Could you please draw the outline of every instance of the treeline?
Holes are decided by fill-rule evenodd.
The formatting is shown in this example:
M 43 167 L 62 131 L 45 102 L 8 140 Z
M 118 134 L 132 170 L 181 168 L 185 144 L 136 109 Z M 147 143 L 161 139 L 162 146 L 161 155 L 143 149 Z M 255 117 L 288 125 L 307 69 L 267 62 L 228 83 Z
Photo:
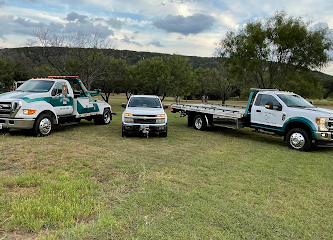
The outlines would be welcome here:
M 0 82 L 3 87 L 10 87 L 14 81 L 23 80 L 38 76 L 43 77 L 51 75 L 78 75 L 88 89 L 99 88 L 104 92 L 102 96 L 106 102 L 112 93 L 126 92 L 127 96 L 131 94 L 149 94 L 158 95 L 162 97 L 173 96 L 177 101 L 182 98 L 186 99 L 195 98 L 204 100 L 211 99 L 220 99 L 223 104 L 230 97 L 246 98 L 251 88 L 277 88 L 283 90 L 295 92 L 307 98 L 327 98 L 333 93 L 333 77 L 310 69 L 320 69 L 327 66 L 331 60 L 328 53 L 333 48 L 333 40 L 328 37 L 330 32 L 329 28 L 321 29 L 311 29 L 308 22 L 303 21 L 301 17 L 290 17 L 283 11 L 263 20 L 250 21 L 241 29 L 229 30 L 217 46 L 216 58 L 204 58 L 143 52 L 135 52 L 114 50 L 115 46 L 111 40 L 103 39 L 97 34 L 86 36 L 80 33 L 74 32 L 67 35 L 51 35 L 47 29 L 40 28 L 36 29 L 34 42 L 40 47 L 33 47 L 14 49 L 2 49 L 0 56 Z
M 111 94 L 124 92 L 128 94 L 149 94 L 158 95 L 162 97 L 172 96 L 176 99 L 201 99 L 205 101 L 209 99 L 220 99 L 223 104 L 229 97 L 237 97 L 246 98 L 251 87 L 260 87 L 251 81 L 232 76 L 225 65 L 225 61 L 221 58 L 203 58 L 203 65 L 198 62 L 199 57 L 195 57 L 196 67 L 191 63 L 191 57 L 176 55 L 159 54 L 156 56 L 152 54 L 126 51 L 122 55 L 120 50 L 103 50 L 85 49 L 52 48 L 46 49 L 38 47 L 31 48 L 3 49 L 0 55 L 0 87 L 9 89 L 14 82 L 39 77 L 46 77 L 52 75 L 78 75 L 89 89 L 98 88 L 102 89 L 104 99 L 108 101 Z M 282 86 L 276 86 L 281 89 L 296 92 L 305 97 L 316 98 L 327 98 L 333 91 L 333 77 L 319 72 L 308 71 L 304 72 L 297 71 L 290 74 Z M 116 52 L 124 58 L 118 58 L 113 55 Z M 137 63 L 133 63 L 133 59 L 137 59 Z M 208 64 L 209 67 L 200 67 Z

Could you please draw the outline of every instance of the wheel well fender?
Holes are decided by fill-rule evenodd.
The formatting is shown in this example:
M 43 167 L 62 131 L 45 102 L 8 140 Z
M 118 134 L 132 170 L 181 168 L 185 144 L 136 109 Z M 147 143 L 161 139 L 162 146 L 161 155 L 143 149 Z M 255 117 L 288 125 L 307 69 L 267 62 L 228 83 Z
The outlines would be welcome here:
M 58 121 L 57 117 L 53 111 L 47 110 L 42 111 L 39 115 L 40 115 L 44 113 L 50 116 L 52 120 L 53 124 L 57 124 L 58 122 Z
M 286 138 L 287 133 L 292 129 L 295 128 L 301 128 L 305 130 L 309 135 L 312 139 L 317 139 L 316 134 L 316 129 L 313 123 L 309 120 L 305 118 L 301 118 L 297 117 L 299 118 L 294 118 L 288 119 L 285 123 L 282 128 L 282 133 L 284 134 L 284 138 Z

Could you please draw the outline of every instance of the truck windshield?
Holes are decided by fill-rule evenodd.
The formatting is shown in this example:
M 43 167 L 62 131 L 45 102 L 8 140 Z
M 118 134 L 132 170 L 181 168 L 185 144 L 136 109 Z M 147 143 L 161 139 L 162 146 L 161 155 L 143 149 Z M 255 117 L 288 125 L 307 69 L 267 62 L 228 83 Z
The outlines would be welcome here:
M 29 80 L 23 84 L 16 89 L 16 91 L 20 91 L 35 92 L 47 92 L 50 90 L 54 83 L 54 81 L 38 80 Z
M 139 107 L 156 108 L 161 108 L 161 104 L 159 99 L 158 98 L 144 97 L 132 97 L 128 105 L 128 107 Z
M 298 107 L 303 108 L 310 107 L 314 107 L 313 105 L 303 98 L 298 95 L 294 94 L 277 94 L 280 99 L 289 107 Z

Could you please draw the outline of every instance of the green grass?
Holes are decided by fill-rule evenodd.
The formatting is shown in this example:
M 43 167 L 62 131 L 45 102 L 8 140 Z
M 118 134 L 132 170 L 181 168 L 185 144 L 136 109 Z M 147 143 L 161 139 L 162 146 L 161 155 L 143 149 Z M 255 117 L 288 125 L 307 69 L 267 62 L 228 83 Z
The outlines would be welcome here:
M 174 118 L 177 114 L 168 113 L 169 134 L 167 138 L 152 136 L 148 139 L 138 134 L 127 138 L 121 138 L 121 102 L 125 102 L 124 96 L 115 96 L 110 102 L 116 115 L 109 126 L 96 126 L 91 122 L 84 121 L 78 126 L 58 128 L 47 138 L 32 138 L 23 131 L 12 131 L 10 135 L 0 136 L 0 235 L 5 239 L 28 238 L 47 239 L 333 239 L 333 172 L 332 149 L 318 149 L 305 153 L 288 149 L 282 138 L 278 138 L 252 133 L 251 129 L 236 130 L 215 128 L 204 132 L 188 128 L 186 118 Z M 166 103 L 171 103 L 173 99 L 167 99 Z M 245 103 L 237 101 L 236 105 L 241 105 Z

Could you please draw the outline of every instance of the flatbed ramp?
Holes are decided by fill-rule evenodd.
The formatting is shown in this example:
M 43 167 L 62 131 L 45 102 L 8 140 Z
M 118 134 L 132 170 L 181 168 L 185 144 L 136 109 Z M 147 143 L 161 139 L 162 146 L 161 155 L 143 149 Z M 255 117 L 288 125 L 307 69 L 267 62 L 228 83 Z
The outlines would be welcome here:
M 188 116 L 188 126 L 195 126 L 196 116 L 198 115 L 203 116 L 202 121 L 206 122 L 205 126 L 218 126 L 230 128 L 242 128 L 248 123 L 248 119 L 246 119 L 246 107 L 240 106 L 229 105 L 215 104 L 177 104 L 175 103 L 171 105 L 173 113 L 179 112 L 181 117 Z
M 182 111 L 188 111 L 201 113 L 210 114 L 222 117 L 242 118 L 245 113 L 247 107 L 230 105 L 214 104 L 172 104 L 172 108 L 176 110 L 177 112 Z

